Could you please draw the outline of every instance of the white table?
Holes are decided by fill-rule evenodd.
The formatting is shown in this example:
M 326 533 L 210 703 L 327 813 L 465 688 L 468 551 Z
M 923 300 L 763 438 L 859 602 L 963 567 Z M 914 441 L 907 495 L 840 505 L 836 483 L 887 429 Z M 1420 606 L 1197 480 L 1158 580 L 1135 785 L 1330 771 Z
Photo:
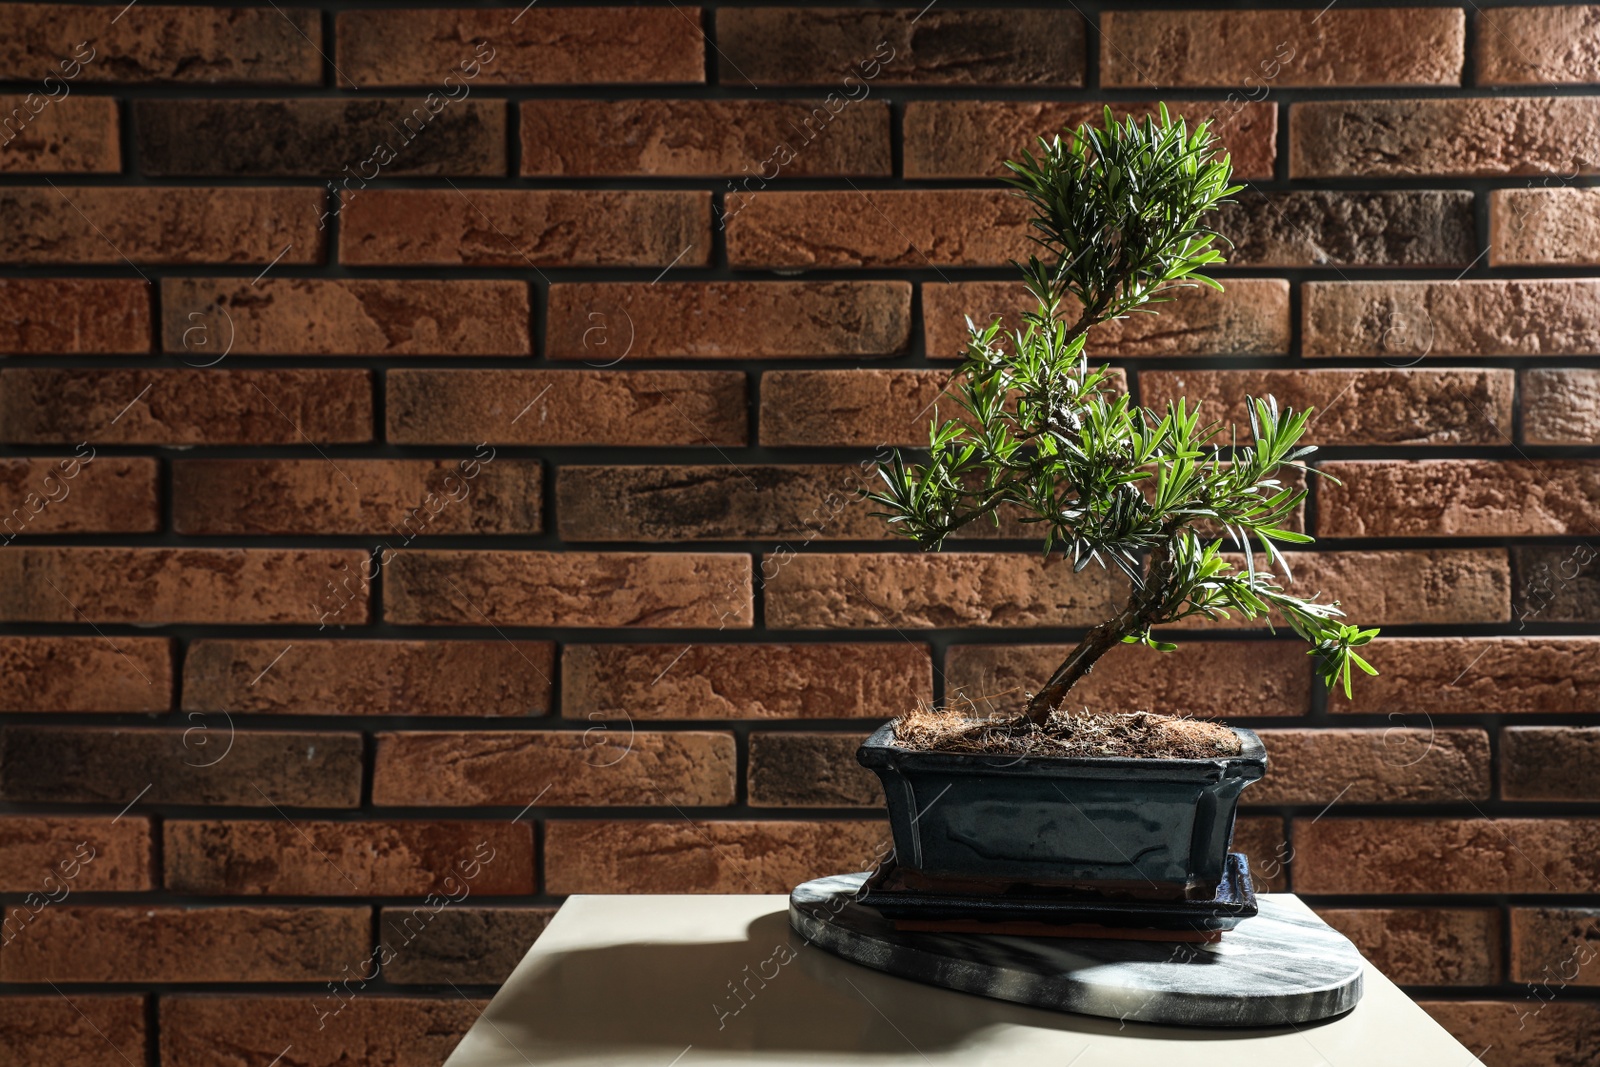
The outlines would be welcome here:
M 807 944 L 787 927 L 787 898 L 781 895 L 693 896 L 634 895 L 570 897 L 449 1059 L 445 1067 L 698 1067 L 702 1065 L 926 1067 L 1240 1067 L 1481 1067 L 1479 1061 L 1369 964 L 1363 1000 L 1342 1018 L 1292 1029 L 1228 1030 L 1158 1026 L 1050 1012 L 928 986 L 854 965 Z M 1292 895 L 1276 896 L 1304 908 Z

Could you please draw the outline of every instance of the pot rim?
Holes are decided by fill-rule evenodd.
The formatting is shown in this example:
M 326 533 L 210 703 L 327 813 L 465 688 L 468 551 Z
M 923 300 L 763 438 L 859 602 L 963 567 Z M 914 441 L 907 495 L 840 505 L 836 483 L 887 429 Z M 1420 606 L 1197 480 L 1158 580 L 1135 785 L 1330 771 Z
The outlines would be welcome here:
M 1254 779 L 1264 774 L 1267 758 L 1265 746 L 1253 730 L 1241 727 L 1227 726 L 1241 741 L 1241 751 L 1233 755 L 1194 759 L 1156 757 L 1039 755 L 1013 756 L 912 749 L 898 744 L 894 737 L 894 723 L 892 719 L 878 728 L 862 743 L 857 752 L 858 762 L 868 768 L 910 766 L 920 769 L 976 770 L 999 771 L 1014 769 L 1020 772 L 1075 768 L 1131 772 L 1140 778 L 1161 771 L 1187 776 L 1196 772 L 1223 772 L 1230 777 L 1255 771 Z

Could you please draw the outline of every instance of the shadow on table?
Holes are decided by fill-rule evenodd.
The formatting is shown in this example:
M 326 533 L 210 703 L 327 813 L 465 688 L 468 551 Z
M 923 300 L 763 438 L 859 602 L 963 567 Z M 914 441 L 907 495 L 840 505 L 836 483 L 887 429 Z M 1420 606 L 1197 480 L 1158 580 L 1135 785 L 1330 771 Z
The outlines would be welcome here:
M 485 1017 L 521 1057 L 538 1064 L 565 1051 L 594 1053 L 597 1049 L 659 1047 L 663 1066 L 691 1045 L 698 1051 L 756 1050 L 903 1056 L 962 1047 L 981 1031 L 995 1026 L 1016 1025 L 1085 1035 L 1181 1036 L 1188 1041 L 1287 1034 L 1288 1028 L 1247 1030 L 1167 1027 L 1053 1012 L 915 983 L 838 959 L 792 933 L 783 910 L 753 920 L 743 942 L 630 944 L 551 954 L 535 972 L 513 982 Z

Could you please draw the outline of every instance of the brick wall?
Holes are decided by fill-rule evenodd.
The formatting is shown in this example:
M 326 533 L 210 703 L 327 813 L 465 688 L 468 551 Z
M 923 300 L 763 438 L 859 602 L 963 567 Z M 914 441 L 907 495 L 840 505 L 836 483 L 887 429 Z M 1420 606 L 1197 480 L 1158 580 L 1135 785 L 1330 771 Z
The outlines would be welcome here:
M 1213 116 L 1247 186 L 1220 222 L 1235 244 L 1223 294 L 1187 297 L 1093 337 L 1145 403 L 1184 394 L 1233 416 L 1247 391 L 1322 410 L 1311 431 L 1343 485 L 1317 481 L 1302 521 L 1320 540 L 1296 572 L 1387 634 L 1353 702 L 1325 698 L 1300 648 L 1260 630 L 1201 629 L 1172 657 L 1119 649 L 1081 692 L 1087 705 L 1224 715 L 1267 739 L 1272 773 L 1248 792 L 1239 837 L 1265 885 L 1301 892 L 1490 1065 L 1600 1064 L 1600 562 L 1600 189 L 1600 6 L 1336 3 L 1174 12 L 1115 2 L 1003 9 L 738 6 L 416 8 L 398 3 L 175 6 L 0 3 L 0 497 L 0 879 L 9 921 L 0 961 L 0 1065 L 437 1064 L 566 893 L 783 891 L 802 878 L 862 866 L 884 838 L 876 790 L 850 756 L 862 733 L 915 700 L 1024 683 L 1106 608 L 1108 578 L 1039 564 L 1023 543 L 990 537 L 937 557 L 907 553 L 850 496 L 885 445 L 915 444 L 960 345 L 960 320 L 1018 308 L 1007 260 L 1024 248 L 1025 211 L 993 182 L 999 159 L 1101 106 Z

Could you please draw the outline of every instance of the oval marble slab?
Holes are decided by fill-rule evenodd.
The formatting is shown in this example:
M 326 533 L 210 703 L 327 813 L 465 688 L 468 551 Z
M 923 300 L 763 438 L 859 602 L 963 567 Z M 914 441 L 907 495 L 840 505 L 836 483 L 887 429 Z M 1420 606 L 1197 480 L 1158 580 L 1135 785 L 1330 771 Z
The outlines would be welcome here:
M 1199 1026 L 1284 1026 L 1320 1020 L 1349 1011 L 1361 998 L 1363 961 L 1353 944 L 1291 896 L 1262 895 L 1259 915 L 1243 920 L 1217 943 L 1176 943 L 911 932 L 898 931 L 874 910 L 855 902 L 867 873 L 820 878 L 797 887 L 789 897 L 790 927 L 811 943 L 852 962 L 909 979 L 1041 1008 L 1134 1021 Z

